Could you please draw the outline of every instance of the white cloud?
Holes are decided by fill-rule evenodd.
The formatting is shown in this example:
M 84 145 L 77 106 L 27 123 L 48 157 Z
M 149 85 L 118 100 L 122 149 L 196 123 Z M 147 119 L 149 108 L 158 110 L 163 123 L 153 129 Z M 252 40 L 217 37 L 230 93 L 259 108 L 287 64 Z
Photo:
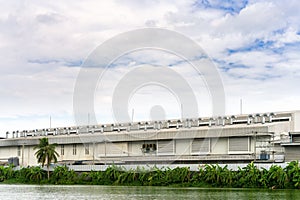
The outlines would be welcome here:
M 2 1 L 0 9 L 0 96 L 1 100 L 0 109 L 0 133 L 7 130 L 48 126 L 48 116 L 53 115 L 57 125 L 72 124 L 72 96 L 77 74 L 79 70 L 78 66 L 97 45 L 117 34 L 133 29 L 145 27 L 163 27 L 178 31 L 197 41 L 209 55 L 212 59 L 217 60 L 216 64 L 220 69 L 227 97 L 227 113 L 239 113 L 238 103 L 240 98 L 244 100 L 245 112 L 257 112 L 299 109 L 300 96 L 298 87 L 300 78 L 300 59 L 299 54 L 300 26 L 299 1 L 293 0 L 287 3 L 279 0 L 251 1 L 246 5 L 242 4 L 237 6 L 215 1 L 210 1 L 210 6 L 204 6 L 196 5 L 195 1 L 90 1 L 80 1 L 47 2 L 41 1 L 22 2 L 14 1 Z M 210 99 L 204 90 L 199 90 L 203 85 L 193 70 L 182 63 L 178 62 L 178 58 L 160 54 L 141 54 L 132 55 L 132 60 L 127 63 L 128 68 L 116 68 L 108 77 L 100 95 L 96 95 L 96 101 L 101 100 L 101 116 L 99 120 L 109 122 L 111 115 L 111 90 L 117 82 L 120 77 L 132 67 L 139 65 L 139 61 L 150 62 L 155 62 L 163 65 L 172 62 L 177 63 L 174 68 L 186 78 L 196 92 L 197 99 Z M 155 102 L 139 93 L 136 102 L 143 102 L 144 97 L 148 103 Z M 171 116 L 177 116 L 176 110 Z M 143 120 L 142 111 L 139 117 Z

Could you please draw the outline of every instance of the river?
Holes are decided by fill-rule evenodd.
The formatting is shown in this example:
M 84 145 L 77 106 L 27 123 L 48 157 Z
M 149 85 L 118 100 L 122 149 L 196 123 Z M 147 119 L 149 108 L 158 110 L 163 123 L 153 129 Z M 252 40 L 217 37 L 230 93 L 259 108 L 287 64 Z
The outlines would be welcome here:
M 85 199 L 104 199 L 111 200 L 109 199 L 128 200 L 141 199 L 145 200 L 162 199 L 170 200 L 183 199 L 228 199 L 264 199 L 262 200 L 271 199 L 290 199 L 288 200 L 296 199 L 300 199 L 300 190 L 273 190 L 251 189 L 216 189 L 194 188 L 180 188 L 158 187 L 136 187 L 114 186 L 88 186 L 72 185 L 68 186 L 54 185 L 10 185 L 0 184 L 0 200 L 16 200 L 20 199 L 24 200 L 28 199 L 33 200 L 47 199 L 52 200 L 57 199 L 61 200 L 70 199 L 74 199 L 78 200 Z

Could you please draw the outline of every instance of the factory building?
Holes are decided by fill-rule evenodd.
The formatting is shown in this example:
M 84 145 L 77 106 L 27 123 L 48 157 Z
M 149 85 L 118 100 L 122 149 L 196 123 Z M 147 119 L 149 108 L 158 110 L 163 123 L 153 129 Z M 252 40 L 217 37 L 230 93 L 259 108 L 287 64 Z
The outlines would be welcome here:
M 4 162 L 16 158 L 21 166 L 30 166 L 38 164 L 34 155 L 35 151 L 33 148 L 38 144 L 40 138 L 48 137 L 50 143 L 57 143 L 56 151 L 60 154 L 59 163 L 72 164 L 94 164 L 98 165 L 113 164 L 156 164 L 179 163 L 195 164 L 200 163 L 247 163 L 252 161 L 259 162 L 283 162 L 300 159 L 300 111 L 289 112 L 267 113 L 247 115 L 226 116 L 175 120 L 152 121 L 118 124 L 103 124 L 84 126 L 54 128 L 6 132 L 6 138 L 0 139 L 0 161 Z

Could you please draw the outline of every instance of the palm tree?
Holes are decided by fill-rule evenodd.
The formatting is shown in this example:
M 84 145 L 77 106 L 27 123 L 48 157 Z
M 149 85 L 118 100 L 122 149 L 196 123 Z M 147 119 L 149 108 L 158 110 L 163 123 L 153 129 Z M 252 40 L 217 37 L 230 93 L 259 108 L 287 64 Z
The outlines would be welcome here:
M 42 164 L 42 166 L 43 168 L 46 162 L 47 167 L 47 171 L 48 179 L 49 181 L 50 175 L 49 169 L 50 167 L 50 163 L 53 161 L 55 164 L 57 161 L 57 157 L 59 157 L 59 154 L 55 151 L 55 147 L 57 146 L 56 142 L 55 144 L 49 144 L 48 139 L 49 138 L 43 138 L 39 139 L 39 144 L 33 149 L 38 149 L 36 153 L 35 154 L 37 158 L 38 162 Z

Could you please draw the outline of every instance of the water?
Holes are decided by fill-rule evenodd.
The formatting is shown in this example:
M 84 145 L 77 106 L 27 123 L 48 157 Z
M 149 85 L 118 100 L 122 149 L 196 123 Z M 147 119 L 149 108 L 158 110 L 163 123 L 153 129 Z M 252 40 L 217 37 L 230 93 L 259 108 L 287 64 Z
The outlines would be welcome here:
M 68 199 L 106 199 L 131 200 L 138 199 L 145 200 L 164 199 L 168 200 L 185 199 L 221 199 L 264 199 L 262 200 L 270 199 L 290 199 L 288 200 L 296 199 L 300 199 L 300 190 L 271 190 L 249 189 L 215 189 L 193 188 L 180 188 L 158 187 L 136 187 L 114 186 L 79 186 L 77 185 L 73 186 L 37 185 L 0 185 L 0 199 L 5 200 L 9 199 L 24 200 L 28 199 L 33 200 L 48 199 L 50 200 L 59 199 L 63 200 Z

